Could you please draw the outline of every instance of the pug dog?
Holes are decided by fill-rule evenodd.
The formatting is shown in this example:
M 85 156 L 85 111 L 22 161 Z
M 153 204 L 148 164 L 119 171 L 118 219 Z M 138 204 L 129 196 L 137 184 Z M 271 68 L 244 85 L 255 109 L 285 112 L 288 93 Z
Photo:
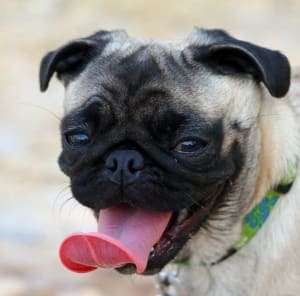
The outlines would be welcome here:
M 179 42 L 167 43 L 139 40 L 131 37 L 124 31 L 100 31 L 88 37 L 74 40 L 45 55 L 40 64 L 40 89 L 45 92 L 54 73 L 65 87 L 64 114 L 61 124 L 62 150 L 59 159 L 59 167 L 70 179 L 72 194 L 77 201 L 94 212 L 98 220 L 104 211 L 118 213 L 120 221 L 115 221 L 115 228 L 131 241 L 128 252 L 136 253 L 133 263 L 116 264 L 116 269 L 123 273 L 158 274 L 157 279 L 161 295 L 194 296 L 206 295 L 211 296 L 295 296 L 300 294 L 300 182 L 298 176 L 298 161 L 300 153 L 299 115 L 300 105 L 300 76 L 296 73 L 292 75 L 288 59 L 281 53 L 237 39 L 222 30 L 195 28 L 187 38 Z M 233 248 L 241 235 L 243 219 L 287 174 L 291 166 L 297 171 L 288 191 L 282 194 L 261 228 L 249 242 L 238 250 Z M 139 242 L 152 248 L 140 264 L 138 251 L 132 251 Z M 134 227 L 126 224 L 128 219 L 134 220 Z M 75 266 L 81 272 L 90 270 Z M 154 231 L 159 232 L 155 239 Z

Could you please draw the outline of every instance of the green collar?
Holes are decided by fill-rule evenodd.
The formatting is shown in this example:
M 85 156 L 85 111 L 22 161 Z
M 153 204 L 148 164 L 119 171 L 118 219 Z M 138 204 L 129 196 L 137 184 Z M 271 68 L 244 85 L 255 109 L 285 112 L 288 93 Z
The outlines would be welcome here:
M 283 179 L 278 187 L 274 190 L 269 191 L 260 203 L 259 203 L 244 217 L 241 235 L 239 241 L 235 244 L 234 248 L 236 251 L 240 249 L 244 246 L 254 237 L 265 222 L 282 194 L 287 193 L 291 187 L 296 177 L 297 171 L 297 165 L 289 167 L 287 176 Z

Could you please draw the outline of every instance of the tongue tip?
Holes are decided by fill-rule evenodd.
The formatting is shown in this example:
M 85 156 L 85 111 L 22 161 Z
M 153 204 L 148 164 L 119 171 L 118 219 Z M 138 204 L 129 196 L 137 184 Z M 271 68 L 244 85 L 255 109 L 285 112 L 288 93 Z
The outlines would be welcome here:
M 121 267 L 127 264 L 134 264 L 136 267 L 137 273 L 142 273 L 145 271 L 147 263 L 147 257 L 143 258 L 137 257 L 131 254 L 130 250 L 123 246 L 117 241 L 103 234 L 95 233 L 74 233 L 66 238 L 62 243 L 59 250 L 59 256 L 62 263 L 68 270 L 78 273 L 85 273 L 93 271 L 99 267 L 106 268 L 116 268 Z M 109 251 L 118 255 L 112 260 L 115 262 L 102 263 L 106 260 L 105 256 L 97 255 L 97 249 L 101 250 L 101 246 L 105 250 L 109 246 Z M 96 250 L 92 244 L 93 242 L 98 245 Z M 88 250 L 87 252 L 83 252 L 84 256 L 82 258 L 82 249 Z
M 98 224 L 98 232 L 84 233 L 75 233 L 67 237 L 62 243 L 60 247 L 59 253 L 61 261 L 65 267 L 74 272 L 81 273 L 93 271 L 99 267 L 104 268 L 116 268 L 121 267 L 129 263 L 136 265 L 136 273 L 143 273 L 146 269 L 151 248 L 157 243 L 165 230 L 171 218 L 172 214 L 168 212 L 163 213 L 140 209 L 134 209 L 121 206 L 107 209 L 100 212 Z
M 68 248 L 69 248 L 68 244 L 72 241 L 72 238 L 80 236 L 83 236 L 84 234 L 79 233 L 75 233 L 65 238 L 61 245 L 59 249 L 59 257 L 64 267 L 68 268 L 67 269 L 77 273 L 85 273 L 93 271 L 97 269 L 97 267 L 90 266 L 78 263 L 72 260 L 70 256 L 69 255 Z

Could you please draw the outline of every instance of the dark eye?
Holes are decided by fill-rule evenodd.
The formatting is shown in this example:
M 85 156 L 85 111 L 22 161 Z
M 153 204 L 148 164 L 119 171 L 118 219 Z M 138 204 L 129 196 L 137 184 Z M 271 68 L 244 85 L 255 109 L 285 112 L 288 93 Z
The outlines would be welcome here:
M 83 146 L 89 143 L 90 141 L 90 137 L 88 133 L 84 131 L 73 131 L 65 134 L 65 138 L 68 144 L 72 146 L 78 147 Z
M 186 139 L 183 141 L 177 144 L 174 150 L 175 152 L 182 153 L 194 153 L 203 151 L 207 146 L 208 144 L 208 142 L 198 138 L 192 138 L 190 139 Z

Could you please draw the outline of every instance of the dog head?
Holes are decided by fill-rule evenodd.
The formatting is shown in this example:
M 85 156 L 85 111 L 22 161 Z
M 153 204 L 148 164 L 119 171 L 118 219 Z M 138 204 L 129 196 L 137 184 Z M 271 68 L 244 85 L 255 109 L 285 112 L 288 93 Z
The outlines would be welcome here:
M 287 58 L 280 53 L 233 38 L 224 31 L 195 29 L 187 39 L 177 44 L 140 41 L 132 38 L 122 31 L 101 31 L 89 37 L 75 40 L 47 54 L 41 62 L 40 73 L 41 90 L 45 91 L 54 72 L 66 88 L 65 115 L 61 124 L 62 145 L 63 150 L 59 158 L 59 164 L 63 172 L 70 177 L 72 193 L 80 203 L 92 209 L 97 214 L 102 209 L 125 203 L 130 207 L 172 212 L 172 218 L 167 232 L 156 245 L 148 262 L 146 273 L 157 272 L 177 255 L 187 244 L 200 234 L 220 238 L 222 234 L 234 227 L 251 204 L 257 189 L 257 179 L 261 173 L 259 163 L 261 152 L 262 133 L 259 127 L 259 117 L 266 93 L 269 92 L 271 100 L 282 97 L 287 93 L 290 83 L 290 68 Z

